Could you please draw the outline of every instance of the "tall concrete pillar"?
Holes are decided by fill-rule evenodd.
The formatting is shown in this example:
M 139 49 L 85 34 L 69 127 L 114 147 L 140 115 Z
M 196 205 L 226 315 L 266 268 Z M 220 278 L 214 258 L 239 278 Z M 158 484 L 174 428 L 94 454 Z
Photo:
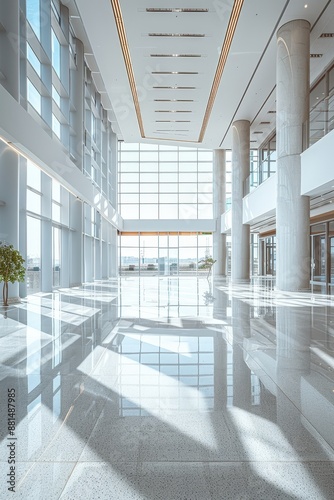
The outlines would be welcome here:
M 303 127 L 308 119 L 309 107 L 309 69 L 310 47 L 310 26 L 307 20 L 296 20 L 286 23 L 277 31 L 277 121 L 276 125 L 277 135 L 277 198 L 276 221 L 277 248 L 276 283 L 279 290 L 294 291 L 309 288 L 310 272 L 309 214 L 310 210 L 309 198 L 300 195 L 301 183 L 301 160 L 300 155 L 302 151 Z
M 250 123 L 246 120 L 240 120 L 233 123 L 232 168 L 232 217 L 231 240 L 231 277 L 232 281 L 249 280 L 250 276 L 250 230 L 249 225 L 243 224 L 243 199 L 244 189 L 243 191 L 244 182 L 249 175 L 250 171 Z
M 15 249 L 19 250 L 19 158 L 17 153 L 0 141 L 0 240 L 13 245 Z M 8 295 L 10 299 L 16 299 L 19 295 L 19 283 L 9 284 Z M 2 293 L 2 284 L 0 284 L 0 290 Z M 0 303 L 2 303 L 2 294 L 1 296 Z
M 213 235 L 213 258 L 217 261 L 213 268 L 214 275 L 226 275 L 226 235 L 221 233 L 221 214 L 225 212 L 226 208 L 226 151 L 217 149 L 218 150 L 214 150 L 213 175 L 213 217 L 216 222 L 216 229 Z

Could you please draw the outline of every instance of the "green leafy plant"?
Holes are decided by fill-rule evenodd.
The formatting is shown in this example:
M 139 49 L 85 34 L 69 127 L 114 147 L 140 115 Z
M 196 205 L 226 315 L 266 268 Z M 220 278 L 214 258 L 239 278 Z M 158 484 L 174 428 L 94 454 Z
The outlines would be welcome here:
M 216 260 L 211 257 L 208 256 L 198 262 L 199 266 L 199 269 L 208 269 L 208 272 L 207 277 L 208 279 L 211 274 L 212 268 Z
M 3 283 L 3 302 L 4 306 L 8 306 L 8 282 L 14 283 L 18 281 L 24 281 L 25 275 L 25 269 L 23 265 L 25 261 L 18 250 L 14 249 L 13 245 L 2 242 L 0 244 L 0 279 Z

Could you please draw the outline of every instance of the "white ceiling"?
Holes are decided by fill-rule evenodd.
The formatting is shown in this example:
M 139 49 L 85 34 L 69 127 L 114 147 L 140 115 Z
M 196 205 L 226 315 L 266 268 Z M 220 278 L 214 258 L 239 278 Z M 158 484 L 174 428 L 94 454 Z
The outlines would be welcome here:
M 73 0 L 67 0 L 72 16 L 79 14 L 81 18 L 72 17 L 73 26 L 79 37 L 83 37 L 82 21 L 90 45 L 86 57 L 87 62 L 94 73 L 98 88 L 103 94 L 104 105 L 110 108 L 110 114 L 119 138 L 127 142 L 164 142 L 188 146 L 194 145 L 212 149 L 231 146 L 230 126 L 234 120 L 243 119 L 251 120 L 251 147 L 258 147 L 275 127 L 275 107 L 276 30 L 283 24 L 293 19 L 303 18 L 311 22 L 311 53 L 320 53 L 323 57 L 311 58 L 311 83 L 330 64 L 334 55 L 334 38 L 318 38 L 324 32 L 334 32 L 334 0 L 244 0 L 234 34 L 213 101 L 212 112 L 207 113 L 207 126 L 203 125 L 209 99 L 232 10 L 240 0 L 214 0 L 210 2 L 202 0 L 151 0 L 75 0 L 77 13 L 73 5 Z M 126 39 L 123 44 L 126 48 L 130 57 L 128 67 L 126 67 L 112 5 L 119 6 Z M 207 9 L 207 12 L 146 12 L 150 9 Z M 164 54 L 196 55 L 201 57 L 159 57 Z M 157 34 L 200 35 L 205 36 L 153 36 Z M 133 76 L 135 91 L 129 84 L 129 74 Z M 134 105 L 134 94 L 138 97 L 137 111 Z M 178 89 L 162 87 L 195 87 Z

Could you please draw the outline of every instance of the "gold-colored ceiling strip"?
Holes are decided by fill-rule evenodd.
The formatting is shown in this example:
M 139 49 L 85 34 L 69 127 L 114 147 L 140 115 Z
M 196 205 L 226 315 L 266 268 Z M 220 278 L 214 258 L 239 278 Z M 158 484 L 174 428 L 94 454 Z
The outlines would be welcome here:
M 122 51 L 127 73 L 131 91 L 136 113 L 139 127 L 142 138 L 145 138 L 144 128 L 141 113 L 137 91 L 129 49 L 120 5 L 118 0 L 110 0 L 111 2 L 116 24 L 117 28 Z
M 203 141 L 206 130 L 213 106 L 218 90 L 223 72 L 229 52 L 232 42 L 243 4 L 245 0 L 235 0 L 232 10 L 224 41 L 221 52 L 216 71 L 211 90 L 206 109 L 198 141 L 200 143 Z

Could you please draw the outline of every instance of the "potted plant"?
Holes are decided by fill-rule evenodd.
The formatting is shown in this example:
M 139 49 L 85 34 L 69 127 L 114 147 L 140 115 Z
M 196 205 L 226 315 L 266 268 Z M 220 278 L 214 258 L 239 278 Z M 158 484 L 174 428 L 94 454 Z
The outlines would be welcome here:
M 199 269 L 208 269 L 207 279 L 211 274 L 212 268 L 216 260 L 209 256 L 206 257 L 197 263 L 202 265 L 199 265 Z
M 3 302 L 4 306 L 8 306 L 8 282 L 14 283 L 18 281 L 24 281 L 25 275 L 25 269 L 23 266 L 24 260 L 19 251 L 14 249 L 13 245 L 2 242 L 0 242 L 0 279 L 3 283 Z

